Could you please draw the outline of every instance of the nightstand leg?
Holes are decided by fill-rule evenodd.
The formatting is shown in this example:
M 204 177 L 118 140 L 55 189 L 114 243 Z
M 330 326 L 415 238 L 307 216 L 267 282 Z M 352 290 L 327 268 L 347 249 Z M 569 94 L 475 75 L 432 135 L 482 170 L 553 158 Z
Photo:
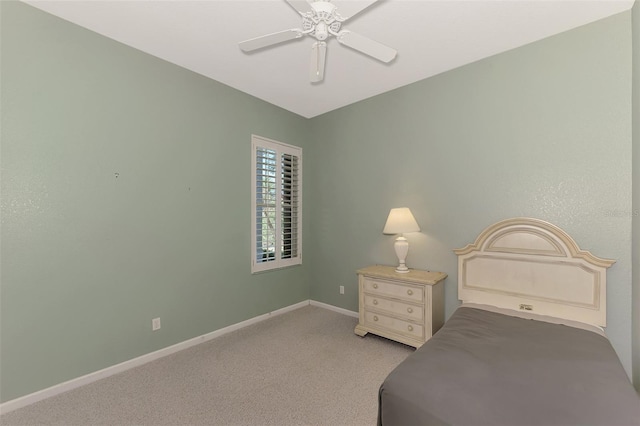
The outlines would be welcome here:
M 368 331 L 361 327 L 359 323 L 355 328 L 354 331 L 355 334 L 359 336 L 364 337 L 368 332 Z

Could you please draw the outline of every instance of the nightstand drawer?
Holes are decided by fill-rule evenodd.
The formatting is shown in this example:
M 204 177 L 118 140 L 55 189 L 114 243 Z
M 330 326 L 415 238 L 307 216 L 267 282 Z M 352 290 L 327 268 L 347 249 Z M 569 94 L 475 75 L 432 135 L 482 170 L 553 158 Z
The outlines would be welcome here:
M 424 299 L 423 294 L 423 288 L 418 286 L 411 286 L 388 281 L 381 280 L 364 277 L 363 287 L 364 285 L 364 291 L 368 293 L 381 295 L 417 302 L 423 302 Z
M 365 324 L 374 327 L 379 327 L 383 328 L 419 339 L 424 339 L 424 327 L 421 325 L 386 316 L 382 314 L 369 312 L 365 312 Z
M 365 294 L 364 299 L 365 308 L 369 309 L 369 308 L 388 312 L 389 313 L 397 315 L 421 322 L 424 317 L 424 306 L 414 305 L 373 295 Z

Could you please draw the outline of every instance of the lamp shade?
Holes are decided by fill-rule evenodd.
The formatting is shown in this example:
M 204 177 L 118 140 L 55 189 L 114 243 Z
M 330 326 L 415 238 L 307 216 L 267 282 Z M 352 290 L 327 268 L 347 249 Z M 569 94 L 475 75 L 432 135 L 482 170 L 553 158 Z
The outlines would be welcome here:
M 392 208 L 390 212 L 383 230 L 383 234 L 399 234 L 411 232 L 416 232 L 420 231 L 420 228 L 411 212 L 409 208 Z

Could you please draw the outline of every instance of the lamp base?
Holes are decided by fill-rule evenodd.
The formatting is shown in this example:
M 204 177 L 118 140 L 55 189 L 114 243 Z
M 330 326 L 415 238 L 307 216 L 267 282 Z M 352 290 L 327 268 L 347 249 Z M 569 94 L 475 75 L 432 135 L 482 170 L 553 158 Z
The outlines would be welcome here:
M 405 267 L 398 266 L 395 270 L 396 273 L 406 273 L 410 272 L 409 268 L 403 265 Z
M 409 271 L 405 263 L 406 255 L 407 257 L 408 249 L 409 245 L 407 239 L 401 235 L 401 236 L 397 237 L 395 241 L 394 246 L 399 262 L 399 264 L 394 272 L 401 273 L 408 273 Z

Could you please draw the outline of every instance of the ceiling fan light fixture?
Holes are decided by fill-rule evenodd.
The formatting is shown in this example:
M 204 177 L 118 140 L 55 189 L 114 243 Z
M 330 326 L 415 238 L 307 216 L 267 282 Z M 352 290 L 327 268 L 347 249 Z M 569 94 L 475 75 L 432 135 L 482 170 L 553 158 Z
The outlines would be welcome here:
M 317 40 L 322 41 L 326 40 L 329 34 L 328 31 L 328 27 L 325 22 L 321 21 L 316 26 L 314 35 Z

